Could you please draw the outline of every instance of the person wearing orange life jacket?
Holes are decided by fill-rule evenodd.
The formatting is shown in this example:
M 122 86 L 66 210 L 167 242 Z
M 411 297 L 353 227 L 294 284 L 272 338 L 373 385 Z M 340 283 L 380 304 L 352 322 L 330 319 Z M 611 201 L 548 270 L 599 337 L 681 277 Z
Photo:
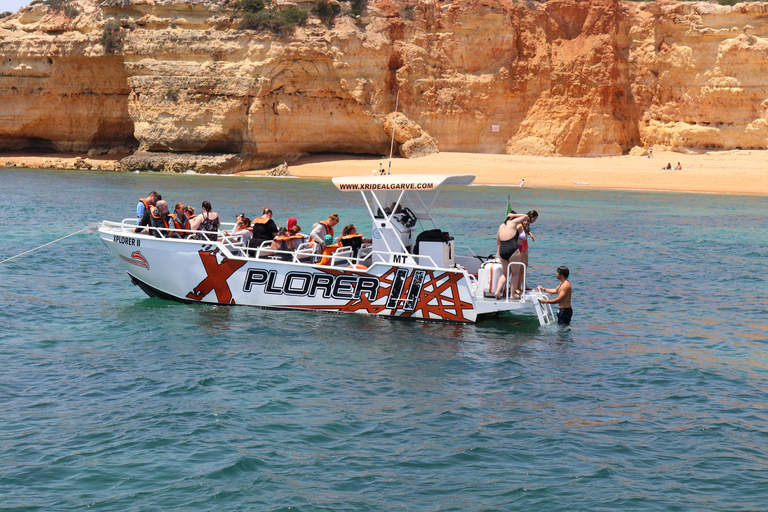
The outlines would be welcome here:
M 235 226 L 232 231 L 224 231 L 224 235 L 235 241 L 240 241 L 247 248 L 252 236 L 251 220 L 242 214 L 237 214 Z
M 145 227 L 150 227 L 152 218 L 151 215 L 151 209 L 154 208 L 156 203 L 162 199 L 161 195 L 153 191 L 146 199 L 140 199 L 137 208 L 137 214 L 140 209 L 142 213 L 137 224 L 137 228 L 133 232 L 139 233 L 143 232 Z
M 333 229 L 339 222 L 339 215 L 336 213 L 330 215 L 326 221 L 321 221 L 316 224 L 310 234 L 310 243 L 314 242 L 315 246 L 315 253 L 322 253 L 326 246 L 324 239 L 326 235 L 331 235 L 333 238 Z
M 285 227 L 281 227 L 271 243 L 270 249 L 274 251 L 284 251 L 277 255 L 281 259 L 284 261 L 290 261 L 293 259 L 293 255 L 289 253 L 297 249 L 294 239 Z
M 294 242 L 297 246 L 307 242 L 308 238 L 302 231 L 301 227 L 296 224 L 288 228 L 289 235 L 294 239 Z
M 339 238 L 339 242 L 342 247 L 352 247 L 353 251 L 353 255 L 356 259 L 358 252 L 363 243 L 371 243 L 371 239 L 365 239 L 363 234 L 357 232 L 353 223 L 344 227 L 341 237 Z
M 150 208 L 151 207 L 156 205 L 157 201 L 161 200 L 162 196 L 156 192 L 152 190 L 146 198 L 139 199 L 139 201 L 137 204 L 137 218 L 141 219 Z
M 150 231 L 156 238 L 180 238 L 179 234 L 172 230 L 174 229 L 173 219 L 169 214 L 168 206 L 166 202 L 161 200 L 157 202 L 156 206 L 151 208 L 151 225 L 155 228 L 164 228 L 164 230 L 155 229 Z
M 173 223 L 177 233 L 184 238 L 190 234 L 190 222 L 186 214 L 186 206 L 182 203 L 176 203 L 174 211 L 170 216 L 173 219 Z
M 254 220 L 252 226 L 252 237 L 249 243 L 249 248 L 254 250 L 259 248 L 264 241 L 272 241 L 277 234 L 278 230 L 276 223 L 272 220 L 273 214 L 272 210 L 268 208 L 262 208 L 262 215 Z

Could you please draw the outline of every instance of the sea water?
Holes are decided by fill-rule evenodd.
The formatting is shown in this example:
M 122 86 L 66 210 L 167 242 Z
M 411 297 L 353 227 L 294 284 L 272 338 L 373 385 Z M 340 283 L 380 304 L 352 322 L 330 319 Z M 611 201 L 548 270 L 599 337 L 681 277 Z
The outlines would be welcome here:
M 435 212 L 442 228 L 479 254 L 495 253 L 495 233 L 509 198 L 516 211 L 539 210 L 530 251 L 530 284 L 555 287 L 555 267 L 568 265 L 573 285 L 573 325 L 540 327 L 534 316 L 511 316 L 473 325 L 440 325 L 368 317 L 181 304 L 148 298 L 132 284 L 96 235 L 79 234 L 0 265 L 0 509 L 5 510 L 302 510 L 306 511 L 625 510 L 768 510 L 768 395 L 767 306 L 768 206 L 762 197 L 574 189 L 474 187 L 444 189 Z M 226 221 L 242 212 L 254 219 L 264 206 L 273 208 L 278 225 L 295 215 L 305 232 L 332 212 L 370 237 L 371 227 L 358 194 L 338 192 L 329 181 L 207 176 L 1 169 L 0 260 L 36 247 L 100 221 L 135 217 L 136 200 L 157 189 L 169 202 L 196 205 L 207 199 Z

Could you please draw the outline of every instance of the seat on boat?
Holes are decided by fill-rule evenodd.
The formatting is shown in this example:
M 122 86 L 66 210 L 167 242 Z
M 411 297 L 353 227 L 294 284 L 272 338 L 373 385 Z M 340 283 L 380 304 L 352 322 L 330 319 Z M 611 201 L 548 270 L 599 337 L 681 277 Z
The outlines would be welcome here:
M 440 229 L 433 229 L 424 231 L 417 236 L 415 245 L 413 249 L 412 253 L 418 255 L 420 242 L 444 242 L 449 240 L 450 236 L 448 232 L 444 232 Z

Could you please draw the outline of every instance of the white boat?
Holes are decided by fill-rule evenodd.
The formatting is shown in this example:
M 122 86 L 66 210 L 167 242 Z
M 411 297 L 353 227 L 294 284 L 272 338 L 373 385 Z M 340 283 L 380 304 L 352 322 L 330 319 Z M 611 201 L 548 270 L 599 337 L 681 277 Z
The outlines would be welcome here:
M 213 241 L 172 238 L 154 236 L 148 233 L 135 233 L 136 219 L 126 219 L 121 222 L 104 221 L 99 229 L 101 238 L 134 283 L 150 296 L 190 303 L 245 305 L 265 308 L 366 314 L 434 322 L 471 323 L 506 312 L 535 314 L 542 325 L 555 321 L 551 307 L 538 301 L 545 294 L 528 290 L 519 298 L 504 297 L 499 301 L 490 294 L 497 281 L 500 267 L 479 257 L 468 247 L 458 246 L 450 235 L 439 230 L 430 213 L 444 185 L 467 186 L 474 181 L 475 175 L 376 175 L 338 178 L 331 180 L 340 191 L 360 193 L 372 220 L 372 243 L 362 245 L 356 257 L 352 247 L 341 247 L 323 262 L 316 256 L 312 244 L 303 244 L 295 251 L 270 251 L 265 244 L 255 252 L 220 231 Z M 526 268 L 522 263 L 517 263 L 525 276 Z

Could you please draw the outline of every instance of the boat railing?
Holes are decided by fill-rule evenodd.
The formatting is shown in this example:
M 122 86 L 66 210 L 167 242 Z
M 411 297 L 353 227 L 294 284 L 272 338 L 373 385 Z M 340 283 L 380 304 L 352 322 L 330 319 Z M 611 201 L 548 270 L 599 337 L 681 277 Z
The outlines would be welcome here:
M 521 266 L 522 275 L 522 279 L 521 292 L 519 298 L 521 302 L 525 301 L 526 284 L 527 272 L 527 267 L 524 263 L 520 262 L 510 262 L 507 268 L 506 277 L 506 301 L 510 301 L 510 293 L 514 285 L 510 281 L 509 277 L 513 265 Z
M 265 256 L 271 259 L 283 259 L 282 256 L 291 257 L 285 260 L 299 263 L 314 263 L 315 259 L 321 259 L 323 255 L 315 252 L 313 242 L 301 244 L 295 251 L 287 251 L 271 248 L 271 241 L 265 241 L 256 249 L 245 247 L 241 240 L 236 240 L 238 235 L 228 235 L 221 231 L 184 230 L 188 233 L 183 239 L 192 239 L 196 242 L 202 242 L 194 238 L 196 234 L 211 235 L 215 236 L 214 240 L 201 240 L 212 242 L 218 241 L 227 251 L 231 257 L 261 258 Z M 430 256 L 412 254 L 404 252 L 373 250 L 366 244 L 360 249 L 358 257 L 353 257 L 353 249 L 349 247 L 342 247 L 329 255 L 330 261 L 330 266 L 338 266 L 340 261 L 350 266 L 362 264 L 371 257 L 374 263 L 378 260 L 373 256 L 378 256 L 380 262 L 390 263 L 390 261 L 404 263 L 410 258 L 414 261 L 417 266 L 427 266 L 433 268 L 440 268 Z M 175 228 L 163 228 L 146 226 L 140 234 L 133 231 L 138 225 L 137 219 L 124 219 L 120 222 L 103 221 L 103 227 L 134 235 L 146 236 L 163 239 L 172 239 L 167 233 L 180 231 Z M 234 248 L 244 255 L 240 256 L 230 250 Z M 158 231 L 161 237 L 154 237 L 153 231 Z M 221 224 L 227 226 L 232 223 Z
M 212 241 L 218 240 L 221 241 L 226 240 L 230 243 L 233 243 L 233 239 L 238 237 L 238 235 L 227 235 L 222 231 L 182 230 L 175 228 L 163 228 L 151 226 L 142 226 L 142 233 L 137 233 L 133 230 L 138 227 L 138 223 L 137 219 L 124 219 L 120 222 L 106 221 L 102 221 L 102 226 L 114 230 L 118 230 L 124 233 L 130 233 L 134 235 L 141 235 L 154 237 L 153 231 L 159 232 L 161 236 L 156 238 L 168 239 L 172 236 L 165 236 L 170 232 L 176 233 L 182 231 L 186 234 L 181 239 L 194 239 L 196 234 L 209 235 L 215 235 L 214 240 L 207 240 Z M 223 226 L 235 225 L 232 223 L 222 223 Z
M 342 247 L 330 254 L 325 255 L 314 252 L 314 243 L 303 243 L 295 250 L 286 250 L 274 249 L 271 247 L 272 241 L 266 240 L 257 248 L 248 250 L 247 258 L 259 259 L 281 260 L 291 262 L 305 264 L 315 264 L 315 259 L 329 258 L 330 264 L 325 266 L 339 266 L 339 261 L 343 264 L 352 265 L 358 264 L 364 261 L 365 257 L 354 257 L 352 247 Z
M 477 257 L 477 255 L 469 246 L 461 245 L 455 245 L 454 248 L 455 253 L 458 255 L 458 249 L 465 249 L 469 252 L 471 257 Z

